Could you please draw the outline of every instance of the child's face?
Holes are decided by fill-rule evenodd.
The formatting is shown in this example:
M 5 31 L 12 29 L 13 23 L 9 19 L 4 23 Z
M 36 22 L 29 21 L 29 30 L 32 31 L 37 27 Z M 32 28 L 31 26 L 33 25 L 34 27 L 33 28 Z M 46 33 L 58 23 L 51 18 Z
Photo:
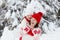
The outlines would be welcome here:
M 26 16 L 29 21 L 30 19 L 29 26 L 30 24 L 30 28 L 34 28 L 34 27 L 37 23 L 36 19 L 32 17 L 30 16 L 32 15 L 27 15 L 29 16 Z
M 31 23 L 30 24 L 31 28 L 34 28 L 37 23 L 36 19 L 32 17 L 30 21 Z

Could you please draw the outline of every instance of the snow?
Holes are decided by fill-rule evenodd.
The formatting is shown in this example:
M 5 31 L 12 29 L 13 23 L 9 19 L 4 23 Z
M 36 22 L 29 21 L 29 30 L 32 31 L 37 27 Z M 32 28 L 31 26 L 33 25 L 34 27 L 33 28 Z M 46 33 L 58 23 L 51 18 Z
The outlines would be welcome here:
M 42 6 L 38 1 L 34 0 L 32 0 L 30 4 L 28 4 L 26 9 L 24 9 L 23 16 L 30 15 L 32 15 L 34 11 L 35 13 L 36 11 L 36 13 L 40 11 L 41 12 L 44 14 L 46 14 L 46 12 Z M 31 6 L 32 6 L 32 7 L 31 8 Z
M 9 9 L 5 15 L 5 19 L 8 19 L 9 18 L 11 14 L 10 15 L 10 11 Z
M 44 23 L 43 27 L 42 25 L 43 31 L 44 29 L 46 33 L 49 33 L 48 27 L 46 23 Z
M 11 1 L 11 0 L 7 1 L 8 5 L 8 7 L 11 6 L 12 8 L 14 10 L 15 9 L 17 10 L 17 12 L 14 12 L 13 10 L 12 14 L 10 13 L 12 11 L 8 9 L 8 11 L 6 12 L 4 19 L 10 19 L 13 18 L 13 20 L 10 21 L 13 21 L 11 26 L 13 27 L 17 25 L 17 27 L 12 30 L 9 30 L 9 26 L 7 26 L 4 29 L 3 33 L 2 33 L 2 36 L 1 36 L 0 40 L 19 40 L 19 37 L 20 37 L 20 27 L 25 27 L 27 23 L 25 19 L 24 20 L 22 20 L 22 22 L 20 24 L 17 18 L 21 16 L 19 13 L 19 12 L 16 7 L 17 4 L 22 4 L 20 5 L 21 6 L 21 5 L 26 5 L 24 4 L 25 3 L 18 0 L 13 0 Z M 54 7 L 51 7 L 45 3 L 44 1 L 39 2 L 37 0 L 32 0 L 31 2 L 27 4 L 26 8 L 24 8 L 23 12 L 21 13 L 23 17 L 22 18 L 25 17 L 26 15 L 32 15 L 33 14 L 33 12 L 36 12 L 36 13 L 40 11 L 40 12 L 42 12 L 45 16 L 47 13 L 46 14 L 47 10 L 48 10 L 55 13 L 54 11 Z M 44 19 L 42 21 L 44 20 L 44 21 L 46 21 L 46 22 L 43 22 L 45 24 L 42 27 L 45 33 L 46 32 L 46 34 L 43 34 L 41 35 L 39 40 L 60 40 L 59 36 L 60 37 L 60 28 L 56 28 L 57 25 L 55 24 L 56 23 L 50 22 Z M 27 35 L 26 36 L 25 35 L 23 40 L 33 40 L 33 38 L 30 36 Z M 57 9 L 59 9 L 59 7 L 57 5 L 55 5 L 56 2 L 55 3 L 53 2 L 54 5 L 56 6 Z M 12 6 L 13 3 L 16 2 L 16 5 L 15 6 Z M 53 15 L 56 20 L 56 15 Z M 2 1 L 0 1 L 2 3 Z M 44 5 L 44 7 L 42 5 Z M 47 26 L 49 24 L 49 26 Z M 57 10 L 57 11 L 59 11 Z M 49 23 L 47 24 L 47 23 Z M 18 1 L 19 1 L 19 2 Z M 1 5 L 1 4 L 0 4 Z
M 13 37 L 14 39 L 12 32 L 8 30 L 7 26 L 5 29 L 4 27 L 3 37 L 2 35 L 1 40 L 14 40 Z M 7 39 L 7 37 L 8 37 L 8 38 Z
M 3 37 L 2 35 L 1 40 L 19 40 L 19 32 L 18 28 L 17 28 L 12 31 L 7 29 L 9 28 L 7 27 L 4 28 Z M 50 32 L 47 34 L 43 34 L 41 35 L 39 40 L 60 40 L 59 36 L 60 38 L 60 30 L 59 32 L 60 28 L 59 28 L 54 32 Z M 26 35 L 23 40 L 25 40 L 27 37 L 27 40 L 32 40 L 32 37 L 31 37 L 27 35 Z
M 8 27 L 6 27 L 4 28 L 3 37 L 2 35 L 1 40 L 19 40 L 20 34 L 20 27 L 25 27 L 26 23 L 25 25 L 26 21 L 25 19 L 24 19 L 21 24 L 19 24 L 17 28 L 16 28 L 12 31 L 13 30 L 8 30 Z M 14 24 L 15 24 L 15 23 L 14 22 Z
M 2 6 L 3 2 L 4 1 L 0 0 L 0 8 Z
M 60 31 L 54 31 L 56 32 L 50 32 L 47 34 L 43 34 L 40 38 L 40 40 L 60 40 L 59 36 L 60 38 Z M 58 29 L 60 30 L 60 28 Z

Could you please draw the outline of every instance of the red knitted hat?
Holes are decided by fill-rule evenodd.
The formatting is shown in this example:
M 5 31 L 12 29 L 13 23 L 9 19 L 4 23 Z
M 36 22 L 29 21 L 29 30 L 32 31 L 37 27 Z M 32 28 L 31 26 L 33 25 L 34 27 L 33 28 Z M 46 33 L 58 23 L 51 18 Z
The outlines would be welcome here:
M 43 13 L 39 12 L 32 15 L 32 17 L 36 19 L 38 23 L 39 23 L 43 15 Z

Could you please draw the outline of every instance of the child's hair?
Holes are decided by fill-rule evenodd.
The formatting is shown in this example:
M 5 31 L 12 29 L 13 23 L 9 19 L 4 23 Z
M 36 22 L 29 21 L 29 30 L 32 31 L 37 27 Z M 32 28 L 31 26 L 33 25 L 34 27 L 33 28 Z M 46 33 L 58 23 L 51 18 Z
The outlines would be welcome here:
M 38 23 L 33 27 L 36 28 L 38 27 Z

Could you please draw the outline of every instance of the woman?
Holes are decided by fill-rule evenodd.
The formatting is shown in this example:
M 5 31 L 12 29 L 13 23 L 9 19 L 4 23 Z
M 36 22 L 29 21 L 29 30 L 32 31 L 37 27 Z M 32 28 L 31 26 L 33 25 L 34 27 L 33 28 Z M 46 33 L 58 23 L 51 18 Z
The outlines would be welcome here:
M 19 40 L 38 40 L 40 38 L 37 36 L 40 36 L 42 31 L 41 30 L 38 26 L 43 15 L 41 12 L 39 12 L 32 15 L 29 15 L 23 18 L 27 21 L 25 22 L 27 22 L 26 27 L 23 28 L 22 26 L 20 29 L 20 36 Z

